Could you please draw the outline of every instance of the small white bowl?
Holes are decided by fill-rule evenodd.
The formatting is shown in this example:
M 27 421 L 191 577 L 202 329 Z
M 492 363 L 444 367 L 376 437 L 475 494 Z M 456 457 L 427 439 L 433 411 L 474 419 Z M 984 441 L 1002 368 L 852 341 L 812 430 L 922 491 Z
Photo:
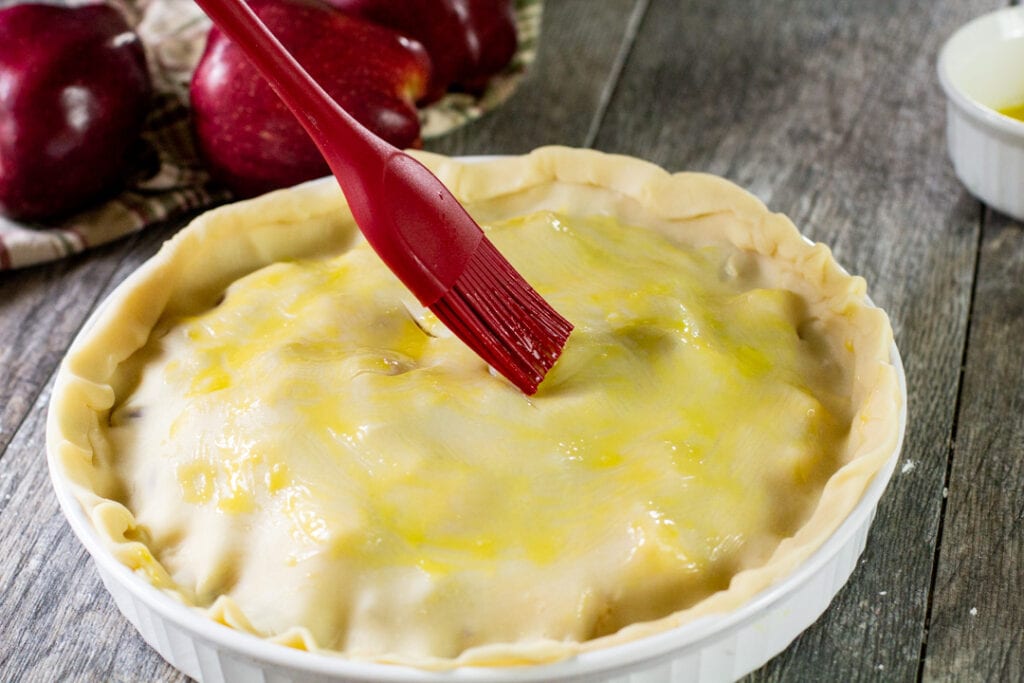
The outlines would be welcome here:
M 1024 122 L 999 113 L 999 109 L 1024 104 L 1024 6 L 1006 8 L 982 16 L 961 27 L 943 46 L 938 61 L 938 76 L 947 97 L 947 137 L 949 152 L 957 175 L 971 193 L 992 207 L 1019 220 L 1024 220 Z

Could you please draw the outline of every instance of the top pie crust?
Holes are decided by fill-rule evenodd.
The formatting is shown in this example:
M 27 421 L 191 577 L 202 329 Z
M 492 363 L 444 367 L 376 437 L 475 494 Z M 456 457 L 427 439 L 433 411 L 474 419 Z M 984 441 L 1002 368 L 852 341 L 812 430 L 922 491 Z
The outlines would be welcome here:
M 804 308 L 797 321 L 825 346 L 830 360 L 839 366 L 835 388 L 821 385 L 819 392 L 841 392 L 842 436 L 834 445 L 835 470 L 801 513 L 804 522 L 781 538 L 754 539 L 727 585 L 667 613 L 650 616 L 589 638 L 570 628 L 550 631 L 530 621 L 546 602 L 545 591 L 564 590 L 550 559 L 523 570 L 524 587 L 509 583 L 524 598 L 524 632 L 461 647 L 458 632 L 439 640 L 408 635 L 408 651 L 391 641 L 376 645 L 381 633 L 395 633 L 410 617 L 378 610 L 372 620 L 357 623 L 342 648 L 323 641 L 338 622 L 310 610 L 298 610 L 299 623 L 280 623 L 226 591 L 219 596 L 201 587 L 245 583 L 263 560 L 240 552 L 225 566 L 219 548 L 198 556 L 197 564 L 220 562 L 215 568 L 184 566 L 158 527 L 153 511 L 135 499 L 168 458 L 154 454 L 133 469 L 135 480 L 125 478 L 125 443 L 139 443 L 147 453 L 161 442 L 119 431 L 123 423 L 135 419 L 131 401 L 151 390 L 138 372 L 153 360 L 151 348 L 178 325 L 218 306 L 228 288 L 270 265 L 345 254 L 362 242 L 336 185 L 319 181 L 214 210 L 196 219 L 118 289 L 69 352 L 58 377 L 48 422 L 47 448 L 111 553 L 161 590 L 227 624 L 303 649 L 334 648 L 349 657 L 440 668 L 464 665 L 494 666 L 549 661 L 657 633 L 705 615 L 732 610 L 789 573 L 822 544 L 857 503 L 866 485 L 896 448 L 901 400 L 896 371 L 891 361 L 892 335 L 885 313 L 866 302 L 865 282 L 842 271 L 824 245 L 808 243 L 784 215 L 770 213 L 758 199 L 721 178 L 695 173 L 670 174 L 639 159 L 550 146 L 524 156 L 469 164 L 430 154 L 419 154 L 484 226 L 542 211 L 586 220 L 596 215 L 655 231 L 672 243 L 717 254 L 724 249 L 721 265 L 727 271 L 757 270 L 748 283 L 792 293 Z M 182 528 L 198 534 L 239 510 L 212 507 L 205 498 L 192 506 L 202 513 Z M 450 604 L 415 629 L 464 631 Z M 332 602 L 314 580 L 312 596 L 296 587 L 295 600 Z M 293 596 L 275 573 L 263 590 Z M 278 542 L 277 531 L 245 538 L 247 543 Z M 516 610 L 506 605 L 491 620 L 518 619 Z M 477 587 L 485 596 L 492 589 L 496 606 L 501 604 L 500 589 Z M 421 323 L 430 316 L 408 304 Z M 165 491 L 172 498 L 189 497 L 189 492 Z M 531 584 L 539 596 L 530 604 Z M 421 565 L 423 577 L 436 575 Z M 426 592 L 437 588 L 426 578 Z M 544 385 L 536 400 L 545 402 Z M 481 382 L 505 382 L 489 376 Z

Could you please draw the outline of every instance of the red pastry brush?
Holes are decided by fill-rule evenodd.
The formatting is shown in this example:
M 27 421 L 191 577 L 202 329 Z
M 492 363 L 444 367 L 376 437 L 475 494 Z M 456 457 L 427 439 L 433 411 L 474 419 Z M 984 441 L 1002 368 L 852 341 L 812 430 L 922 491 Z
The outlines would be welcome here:
M 305 71 L 242 0 L 196 0 L 216 25 L 242 50 L 288 106 L 317 145 L 340 184 L 357 223 L 370 245 L 424 306 L 428 306 L 448 328 L 495 369 L 531 396 L 560 354 L 573 327 L 538 294 L 502 256 L 445 186 L 418 161 L 373 134 L 342 109 Z

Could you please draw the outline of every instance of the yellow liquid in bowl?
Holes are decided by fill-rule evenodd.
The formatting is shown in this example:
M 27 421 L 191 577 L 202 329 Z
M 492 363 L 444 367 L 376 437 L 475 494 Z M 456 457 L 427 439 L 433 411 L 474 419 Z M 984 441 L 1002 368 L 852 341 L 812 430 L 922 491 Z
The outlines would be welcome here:
M 999 113 L 1018 120 L 1024 122 L 1024 103 L 1003 108 L 997 110 Z

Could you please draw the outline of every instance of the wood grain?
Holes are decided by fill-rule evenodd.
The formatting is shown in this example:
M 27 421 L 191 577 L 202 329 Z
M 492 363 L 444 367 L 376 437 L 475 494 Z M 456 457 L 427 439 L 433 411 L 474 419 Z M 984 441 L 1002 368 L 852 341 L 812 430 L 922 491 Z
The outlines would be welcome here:
M 588 146 L 591 128 L 600 117 L 617 74 L 620 56 L 628 51 L 634 37 L 630 32 L 646 6 L 646 0 L 556 0 L 545 3 L 537 59 L 508 102 L 471 124 L 444 137 L 427 142 L 426 147 L 432 151 L 452 155 L 493 154 L 520 154 L 542 145 L 555 144 L 574 146 Z
M 73 337 L 94 305 L 132 239 L 128 238 L 87 255 L 75 257 L 53 264 L 0 274 L 0 361 L 0 420 L 0 457 Z
M 0 475 L 0 610 L 6 624 L 0 631 L 0 679 L 14 681 L 169 681 L 185 679 L 153 653 L 129 623 L 118 615 L 85 550 L 71 532 L 58 509 L 48 481 L 42 438 L 49 387 L 39 396 L 24 425 L 11 445 Z
M 930 681 L 1024 681 L 1024 424 L 1024 226 L 999 215 L 990 215 L 984 231 L 955 443 L 926 654 L 924 675 Z

